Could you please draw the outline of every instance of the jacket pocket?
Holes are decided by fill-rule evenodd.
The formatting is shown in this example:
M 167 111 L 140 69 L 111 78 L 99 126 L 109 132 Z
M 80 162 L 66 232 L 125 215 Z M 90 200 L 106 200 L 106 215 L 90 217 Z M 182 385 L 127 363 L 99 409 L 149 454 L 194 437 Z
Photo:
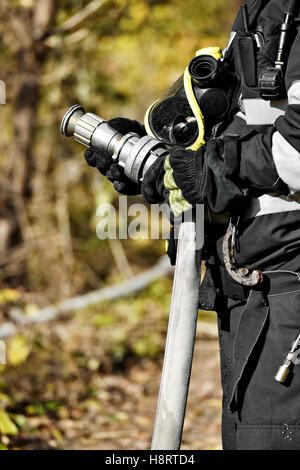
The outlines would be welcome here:
M 295 339 L 300 332 L 300 290 L 291 289 L 291 291 L 268 296 L 269 302 L 269 316 L 264 332 L 258 341 L 255 349 L 244 370 L 243 380 L 239 383 L 239 398 L 240 424 L 255 428 L 265 427 L 269 435 L 278 431 L 276 424 L 286 424 L 290 427 L 294 426 L 298 429 L 300 425 L 300 403 L 299 399 L 300 387 L 300 365 L 295 366 L 287 382 L 283 385 L 275 380 L 275 375 L 287 356 Z M 267 429 L 269 424 L 273 430 Z M 297 443 L 300 443 L 299 436 Z M 297 437 L 293 437 L 294 442 Z

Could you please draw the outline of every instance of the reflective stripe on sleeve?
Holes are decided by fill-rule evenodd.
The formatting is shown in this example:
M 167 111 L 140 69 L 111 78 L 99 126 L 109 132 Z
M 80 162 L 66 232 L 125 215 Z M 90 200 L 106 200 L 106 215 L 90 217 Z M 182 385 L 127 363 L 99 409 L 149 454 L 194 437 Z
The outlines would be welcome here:
M 273 139 L 272 152 L 274 161 L 279 177 L 287 184 L 292 191 L 300 191 L 300 155 L 296 149 L 290 144 L 286 140 L 278 131 L 273 135 Z
M 279 176 L 289 187 L 293 191 L 300 191 L 300 153 L 278 132 L 276 132 L 273 137 L 273 144 L 272 151 L 275 165 Z M 288 104 L 291 105 L 300 104 L 300 81 L 295 81 L 288 91 Z

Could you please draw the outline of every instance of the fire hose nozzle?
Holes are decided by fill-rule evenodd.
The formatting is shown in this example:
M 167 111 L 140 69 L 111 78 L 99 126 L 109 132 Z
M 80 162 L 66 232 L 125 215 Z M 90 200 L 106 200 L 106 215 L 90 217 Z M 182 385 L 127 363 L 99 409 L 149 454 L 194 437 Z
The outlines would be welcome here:
M 85 113 L 85 111 L 83 107 L 79 105 L 73 105 L 67 112 L 63 118 L 60 128 L 61 132 L 64 136 L 73 136 L 74 134 L 76 125 L 78 121 Z
M 168 154 L 168 150 L 162 142 L 147 135 L 142 137 L 134 133 L 130 133 L 123 135 L 114 129 L 102 118 L 92 113 L 86 113 L 84 108 L 79 105 L 73 105 L 67 112 L 63 118 L 61 124 L 61 131 L 64 136 L 71 137 L 73 136 L 76 141 L 88 147 L 92 147 L 105 152 L 124 169 L 126 176 L 133 181 L 137 183 L 141 182 L 145 174 L 158 157 Z

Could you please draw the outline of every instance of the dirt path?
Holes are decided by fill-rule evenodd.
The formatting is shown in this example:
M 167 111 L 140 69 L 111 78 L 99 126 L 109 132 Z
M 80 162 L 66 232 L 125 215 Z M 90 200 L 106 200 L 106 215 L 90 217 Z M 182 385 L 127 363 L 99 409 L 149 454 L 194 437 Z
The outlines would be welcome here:
M 105 391 L 102 400 L 105 400 L 105 392 L 109 395 L 106 411 L 114 413 L 114 419 L 106 421 L 98 410 L 90 411 L 81 418 L 80 425 L 81 431 L 85 429 L 86 436 L 73 438 L 74 422 L 69 423 L 71 432 L 69 438 L 65 440 L 63 447 L 67 449 L 83 449 L 87 450 L 96 449 L 149 449 L 161 372 L 161 367 L 148 359 L 140 364 L 129 368 L 127 376 L 106 376 L 101 379 L 101 386 Z M 221 431 L 220 427 L 221 417 L 221 392 L 219 378 L 219 356 L 218 343 L 215 338 L 207 339 L 198 334 L 196 344 L 190 391 L 183 437 L 182 449 L 213 450 L 221 449 Z M 67 423 L 64 424 L 64 434 L 68 435 Z
M 150 448 L 151 440 L 163 360 L 128 358 L 118 372 L 110 373 L 100 372 L 97 360 L 89 359 L 88 366 L 82 361 L 86 361 L 86 356 L 82 355 L 86 341 L 91 358 L 93 358 L 93 346 L 98 351 L 99 345 L 98 330 L 91 326 L 79 329 L 77 324 L 68 322 L 53 325 L 43 352 L 33 354 L 23 367 L 9 369 L 2 380 L 2 386 L 7 395 L 0 393 L 0 402 L 14 399 L 8 409 L 19 424 L 18 434 L 5 439 L 5 444 L 14 449 L 34 450 L 53 449 L 144 450 Z M 211 323 L 199 323 L 198 328 L 195 352 L 182 446 L 182 450 L 198 450 L 221 449 L 220 423 L 221 419 L 221 391 L 219 377 L 219 355 L 216 325 Z M 79 356 L 76 352 L 75 345 L 81 352 Z M 64 338 L 64 342 L 60 343 L 58 337 Z M 43 327 L 43 341 L 46 335 Z

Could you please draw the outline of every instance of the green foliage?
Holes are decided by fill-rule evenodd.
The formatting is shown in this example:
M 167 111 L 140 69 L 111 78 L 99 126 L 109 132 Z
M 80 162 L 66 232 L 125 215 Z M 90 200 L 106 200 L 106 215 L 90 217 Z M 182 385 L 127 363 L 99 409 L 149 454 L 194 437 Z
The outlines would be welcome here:
M 110 242 L 97 240 L 95 232 L 97 222 L 96 207 L 101 202 L 111 202 L 118 208 L 117 196 L 110 183 L 85 164 L 81 145 L 61 136 L 59 130 L 60 121 L 67 108 L 77 102 L 107 119 L 121 115 L 142 121 L 146 110 L 182 73 L 197 49 L 211 45 L 225 46 L 235 11 L 240 2 L 233 0 L 109 0 L 95 13 L 69 31 L 61 33 L 53 31 L 87 5 L 89 1 L 63 0 L 56 2 L 55 21 L 44 41 L 47 47 L 41 68 L 36 75 L 25 69 L 23 49 L 29 41 L 21 36 L 24 29 L 15 27 L 16 18 L 25 30 L 37 0 L 0 0 L 0 78 L 7 83 L 7 104 L 1 107 L 0 185 L 3 198 L 0 217 L 11 222 L 14 229 L 1 256 L 0 320 L 4 322 L 8 307 L 14 304 L 25 306 L 26 315 L 32 315 L 39 306 L 108 285 L 126 276 L 113 259 Z M 101 419 L 119 423 L 127 420 L 126 415 L 106 410 L 110 395 L 102 388 L 101 375 L 114 371 L 132 360 L 138 362 L 148 358 L 161 358 L 164 347 L 171 290 L 171 279 L 156 281 L 139 296 L 99 305 L 78 313 L 72 321 L 32 328 L 7 342 L 8 365 L 1 366 L 0 401 L 0 450 L 9 448 L 14 435 L 28 432 L 30 437 L 42 435 L 47 427 L 52 438 L 61 440 L 61 431 L 51 427 L 50 418 L 57 416 L 68 424 L 70 408 L 75 408 L 77 418 L 83 410 L 101 413 Z M 28 192 L 22 197 L 14 187 L 10 174 L 14 161 L 15 121 L 26 123 L 27 115 L 16 116 L 16 98 L 21 83 L 28 75 L 36 78 L 40 86 L 39 101 L 30 139 L 30 151 L 24 162 L 29 185 Z M 164 243 L 150 240 L 135 241 L 127 240 L 121 243 L 132 270 L 136 273 L 152 265 L 164 251 Z M 204 320 L 215 321 L 215 314 L 201 313 Z M 17 222 L 22 227 L 19 234 L 15 229 Z M 39 48 L 41 44 L 37 43 L 30 49 Z M 18 168 L 22 169 L 22 162 L 18 162 Z
M 20 299 L 20 294 L 17 290 L 11 289 L 4 289 L 0 290 L 0 305 L 2 305 L 8 302 L 15 302 Z
M 9 343 L 7 349 L 7 355 L 8 361 L 10 365 L 15 366 L 19 365 L 26 361 L 31 351 L 31 348 L 26 338 L 21 335 L 19 335 L 12 338 Z
M 26 415 L 31 416 L 41 416 L 45 415 L 50 412 L 53 412 L 59 410 L 63 405 L 63 403 L 54 401 L 49 401 L 51 402 L 39 403 L 31 404 L 26 406 L 25 409 Z M 22 415 L 21 419 L 19 414 L 19 416 L 18 421 L 24 424 L 25 425 L 26 421 L 24 421 L 24 417 Z
M 18 433 L 18 430 L 16 426 L 10 418 L 8 414 L 4 411 L 0 409 L 0 433 L 8 435 L 14 435 Z
M 29 177 L 33 195 L 25 204 L 26 216 L 30 226 L 27 231 L 43 241 L 37 243 L 30 241 L 32 247 L 26 257 L 17 262 L 14 272 L 21 276 L 26 290 L 43 292 L 50 301 L 64 298 L 68 295 L 93 288 L 117 275 L 117 268 L 111 261 L 111 253 L 107 242 L 98 241 L 95 234 L 96 219 L 95 208 L 101 202 L 116 201 L 116 195 L 111 185 L 93 170 L 87 167 L 82 158 L 84 148 L 60 135 L 59 128 L 60 121 L 66 109 L 72 104 L 79 102 L 89 110 L 108 119 L 119 115 L 142 120 L 148 106 L 172 84 L 183 71 L 198 48 L 210 45 L 225 46 L 238 0 L 163 0 L 109 0 L 95 13 L 69 31 L 50 35 L 46 40 L 47 50 L 39 79 L 41 87 L 31 152 L 33 174 Z M 8 4 L 12 12 L 6 23 L 0 24 L 1 42 L 0 67 L 3 72 L 1 79 L 7 81 L 8 99 L 0 117 L 1 135 L 0 163 L 3 167 L 3 185 L 6 186 L 5 171 L 8 153 L 14 138 L 13 122 L 15 93 L 24 74 L 18 62 L 19 56 L 16 52 L 22 46 L 14 38 L 14 30 L 9 21 L 16 15 L 26 22 L 35 2 L 28 0 L 16 0 Z M 142 246 L 134 241 L 124 243 L 131 264 L 139 269 L 149 266 L 163 251 L 163 244 L 150 240 Z M 89 3 L 78 0 L 64 0 L 56 3 L 55 24 L 58 28 L 73 15 L 81 11 Z
M 139 357 L 155 357 L 161 352 L 162 348 L 162 342 L 161 335 L 152 333 L 148 334 L 138 339 L 133 343 L 132 348 L 133 352 Z
M 113 302 L 103 302 L 99 306 L 90 308 L 88 314 L 92 323 L 103 332 L 103 339 L 102 346 L 106 355 L 116 362 L 122 362 L 127 355 L 135 355 L 139 357 L 156 357 L 163 351 L 170 300 L 171 284 L 171 280 L 165 280 L 161 279 L 153 283 L 138 296 L 127 299 L 123 299 Z M 81 312 L 80 315 L 84 315 L 86 320 L 87 312 Z

